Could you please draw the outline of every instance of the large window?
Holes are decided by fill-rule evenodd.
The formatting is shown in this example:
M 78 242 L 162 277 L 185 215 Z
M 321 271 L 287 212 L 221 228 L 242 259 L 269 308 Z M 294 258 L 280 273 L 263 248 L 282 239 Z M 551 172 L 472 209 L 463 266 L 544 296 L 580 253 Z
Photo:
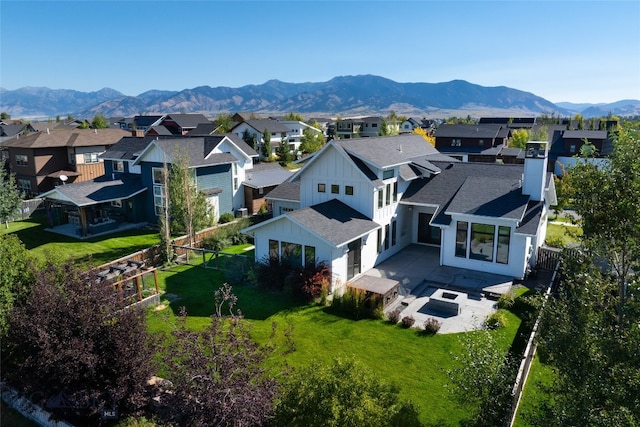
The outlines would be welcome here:
M 154 206 L 156 215 L 159 216 L 163 214 L 166 205 L 165 201 L 166 197 L 166 194 L 164 186 L 164 172 L 162 168 L 152 168 L 153 184 Z
M 471 223 L 471 237 L 469 258 L 491 262 L 493 261 L 493 257 L 495 229 L 494 225 Z
M 307 266 L 311 265 L 315 265 L 316 257 L 315 251 L 316 253 L 315 247 L 311 246 L 305 246 L 304 250 L 305 252 L 305 265 Z
M 28 166 L 28 156 L 26 155 L 16 154 L 15 157 L 16 165 L 19 166 Z
M 386 187 L 386 192 L 385 205 L 390 205 L 391 201 L 391 184 L 387 184 Z
M 31 181 L 27 179 L 18 179 L 17 182 L 17 186 L 20 191 L 30 193 L 32 189 L 31 185 Z
M 279 246 L 278 241 L 269 239 L 269 257 L 272 258 L 279 258 Z
M 498 229 L 498 242 L 496 258 L 496 262 L 504 264 L 508 264 L 509 260 L 510 238 L 510 227 L 500 226 Z
M 467 242 L 468 226 L 468 222 L 457 221 L 456 238 L 456 243 L 455 256 L 467 258 Z
M 302 245 L 283 241 L 281 244 L 281 251 L 282 261 L 287 263 L 293 266 L 302 266 Z

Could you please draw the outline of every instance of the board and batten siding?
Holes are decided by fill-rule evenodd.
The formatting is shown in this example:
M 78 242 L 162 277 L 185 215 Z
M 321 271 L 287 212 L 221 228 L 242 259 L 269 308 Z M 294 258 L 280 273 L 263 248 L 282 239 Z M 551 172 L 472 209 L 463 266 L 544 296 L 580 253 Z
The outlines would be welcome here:
M 344 156 L 331 147 L 323 152 L 321 157 L 317 159 L 314 163 L 307 166 L 301 178 L 300 201 L 300 207 L 307 207 L 333 199 L 337 199 L 368 217 L 373 217 L 373 202 L 374 188 L 372 182 L 368 179 Z M 354 195 L 345 194 L 345 186 L 352 186 Z M 339 192 L 335 194 L 331 192 L 331 185 L 339 185 Z M 318 184 L 325 184 L 325 193 L 318 192 Z
M 232 164 L 224 164 L 226 165 L 209 166 L 196 169 L 196 178 L 198 190 L 204 191 L 217 188 L 223 191 L 218 194 L 218 207 L 220 211 L 215 214 L 218 218 L 222 213 L 233 212 L 234 208 L 233 204 L 232 179 Z

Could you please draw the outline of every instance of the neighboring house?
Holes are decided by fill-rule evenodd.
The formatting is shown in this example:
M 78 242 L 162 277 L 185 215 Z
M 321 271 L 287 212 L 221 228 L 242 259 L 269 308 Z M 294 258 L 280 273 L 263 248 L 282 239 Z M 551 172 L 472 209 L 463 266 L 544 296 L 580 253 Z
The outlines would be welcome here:
M 78 225 L 79 235 L 86 236 L 94 232 L 96 227 L 101 230 L 109 226 L 115 228 L 123 222 L 156 224 L 166 205 L 166 191 L 163 178 L 164 164 L 168 165 L 184 157 L 193 173 L 198 189 L 207 195 L 207 201 L 213 209 L 216 218 L 225 212 L 236 212 L 245 207 L 244 192 L 241 185 L 248 170 L 253 169 L 253 161 L 257 154 L 234 134 L 203 137 L 124 137 L 102 156 L 105 166 L 105 176 L 90 182 L 60 186 L 44 194 L 52 227 L 70 222 Z
M 506 147 L 509 136 L 509 130 L 506 126 L 498 124 L 469 125 L 467 124 L 442 124 L 435 130 L 435 147 L 442 153 L 446 154 L 463 161 L 476 162 L 495 162 L 498 154 L 502 147 Z
M 188 136 L 206 136 L 215 134 L 220 132 L 221 125 L 214 122 L 207 123 L 202 123 L 198 124 L 196 128 L 192 130 L 187 133 Z
M 412 133 L 414 129 L 418 128 L 422 128 L 422 122 L 423 121 L 412 118 L 408 118 L 408 119 L 404 121 L 400 124 L 400 128 L 399 133 L 402 134 L 408 133 Z
M 31 124 L 4 124 L 0 125 L 0 142 L 10 139 L 19 135 L 24 135 L 36 131 Z
M 511 129 L 518 129 L 522 128 L 527 129 L 533 129 L 536 124 L 536 117 L 481 117 L 478 122 L 478 124 L 498 124 L 503 125 Z
M 335 136 L 340 139 L 348 139 L 362 137 L 377 137 L 381 132 L 383 124 L 386 121 L 381 117 L 375 116 L 373 117 L 351 118 L 336 121 L 335 126 Z M 387 123 L 388 129 L 390 133 L 398 133 L 399 124 L 394 127 L 391 123 Z
M 275 162 L 260 162 L 254 164 L 252 169 L 248 170 L 243 183 L 244 189 L 244 199 L 248 214 L 257 214 L 263 206 L 267 211 L 272 212 L 272 207 L 266 198 L 274 189 L 292 176 L 293 172 L 284 168 Z
M 290 128 L 276 120 L 270 119 L 250 119 L 234 126 L 230 132 L 242 138 L 246 130 L 251 136 L 255 135 L 258 142 L 258 151 L 259 153 L 264 142 L 264 134 L 266 130 L 270 135 L 270 143 L 273 153 L 281 141 L 287 137 L 287 133 L 290 132 Z
M 119 121 L 120 128 L 125 130 L 146 132 L 153 127 L 160 125 L 162 121 L 167 115 L 139 115 L 132 118 L 125 118 Z
M 581 150 L 587 141 L 594 146 L 595 152 L 589 154 L 593 157 L 591 161 L 598 163 L 606 162 L 606 157 L 612 153 L 613 149 L 613 143 L 606 130 L 564 130 L 559 132 L 559 136 L 552 141 L 550 156 L 553 160 L 554 173 L 558 176 L 562 176 L 569 167 L 575 165 L 577 156 L 581 155 Z
M 295 121 L 281 120 L 280 123 L 290 129 L 286 134 L 287 142 L 289 146 L 291 152 L 296 153 L 299 149 L 303 135 L 304 129 L 310 129 L 315 135 L 322 134 L 322 130 L 314 127 L 304 122 L 300 121 Z
M 3 141 L 0 145 L 4 157 L 8 158 L 10 170 L 15 174 L 18 186 L 25 194 L 39 194 L 64 183 L 78 182 L 91 180 L 104 174 L 104 166 L 99 156 L 109 147 L 118 142 L 128 132 L 118 129 L 71 129 L 67 130 L 53 130 L 42 132 L 36 132 Z
M 243 230 L 254 235 L 256 261 L 271 256 L 285 258 L 290 262 L 303 265 L 319 260 L 329 263 L 333 276 L 332 291 L 341 292 L 345 283 L 356 281 L 363 273 L 411 244 L 431 245 L 440 249 L 440 264 L 523 278 L 536 259 L 537 249 L 544 242 L 549 205 L 555 203 L 555 189 L 547 171 L 547 154 L 543 142 L 529 142 L 524 165 L 462 163 L 439 152 L 417 134 L 391 137 L 331 141 L 286 182 L 272 191 L 268 197 L 273 204 L 275 218 Z
M 202 114 L 197 114 L 168 114 L 162 121 L 160 125 L 165 127 L 172 135 L 184 135 L 197 128 L 201 124 L 211 124 L 211 121 Z

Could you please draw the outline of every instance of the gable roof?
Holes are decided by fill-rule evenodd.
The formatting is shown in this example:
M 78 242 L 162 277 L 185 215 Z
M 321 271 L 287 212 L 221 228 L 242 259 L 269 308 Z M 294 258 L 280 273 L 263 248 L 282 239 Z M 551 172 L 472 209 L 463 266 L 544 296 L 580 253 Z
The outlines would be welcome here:
M 442 172 L 427 179 L 414 180 L 403 195 L 401 203 L 432 206 L 436 206 L 437 210 L 432 221 L 434 224 L 449 225 L 451 213 L 460 213 L 496 217 L 516 218 L 518 214 L 523 215 L 526 209 L 528 195 L 521 198 L 518 194 L 521 190 L 514 191 L 513 185 L 518 186 L 524 170 L 523 165 L 505 165 L 489 163 L 449 163 L 433 162 Z
M 607 131 L 593 130 L 565 130 L 562 134 L 562 138 L 567 139 L 580 139 L 601 140 L 605 140 L 607 137 Z
M 184 155 L 186 158 L 190 167 L 210 166 L 237 162 L 240 159 L 228 152 L 214 152 L 214 150 L 226 141 L 236 147 L 240 155 L 244 156 L 247 161 L 258 154 L 240 138 L 232 134 L 221 134 L 201 137 L 184 137 L 162 138 L 153 139 L 142 151 L 136 161 L 137 164 L 143 159 L 144 155 L 156 147 L 162 151 L 167 155 L 167 161 L 171 162 L 172 156 L 179 155 Z
M 118 142 L 124 136 L 130 133 L 120 129 L 65 129 L 63 130 L 53 130 L 49 132 L 36 132 L 6 140 L 0 143 L 3 147 L 22 148 L 31 148 L 70 147 L 98 146 L 103 145 L 112 145 Z
M 200 123 L 193 129 L 187 133 L 187 136 L 205 136 L 214 134 L 216 130 L 221 126 L 216 123 L 211 122 L 207 123 Z
M 128 177 L 112 180 L 108 180 L 105 176 L 92 181 L 88 181 L 59 186 L 39 196 L 72 203 L 77 206 L 87 206 L 116 200 L 127 199 L 140 193 L 147 190 L 139 176 L 126 176 Z
M 265 196 L 266 199 L 273 200 L 280 200 L 285 201 L 300 202 L 300 182 L 296 180 L 297 181 L 286 181 L 282 183 L 276 187 Z
M 289 212 L 243 230 L 243 232 L 249 232 L 273 222 L 286 220 L 291 221 L 327 243 L 334 247 L 340 247 L 381 227 L 381 226 L 364 215 L 335 198 L 326 202 Z
M 129 136 L 123 138 L 115 144 L 110 147 L 101 155 L 99 157 L 103 159 L 120 160 L 135 160 L 155 137 L 150 136 L 138 137 Z
M 199 124 L 203 123 L 205 124 L 210 123 L 210 120 L 206 118 L 203 114 L 190 113 L 186 114 L 175 114 L 173 113 L 166 116 L 165 120 L 172 120 L 182 128 L 196 128 Z
M 426 156 L 439 153 L 433 146 L 425 141 L 420 135 L 414 134 L 403 134 L 405 135 L 364 138 L 356 138 L 336 141 L 347 152 L 381 169 L 409 163 L 411 158 L 422 156 Z
M 276 120 L 268 119 L 249 119 L 233 127 L 232 131 L 244 123 L 248 125 L 258 132 L 262 133 L 265 129 L 271 133 L 287 133 L 291 129 Z

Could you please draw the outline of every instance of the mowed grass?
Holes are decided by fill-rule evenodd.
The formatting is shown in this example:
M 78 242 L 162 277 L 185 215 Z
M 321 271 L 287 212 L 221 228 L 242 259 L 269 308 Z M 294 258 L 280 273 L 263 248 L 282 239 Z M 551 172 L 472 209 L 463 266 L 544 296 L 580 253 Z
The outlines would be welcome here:
M 233 286 L 233 293 L 239 298 L 237 307 L 252 325 L 252 335 L 258 342 L 275 344 L 276 348 L 269 361 L 272 368 L 286 363 L 294 367 L 306 366 L 313 360 L 330 361 L 333 356 L 342 355 L 354 356 L 382 378 L 401 387 L 401 398 L 413 401 L 420 409 L 420 419 L 427 426 L 458 426 L 470 416 L 453 397 L 448 388 L 447 370 L 454 367 L 454 356 L 461 351 L 461 334 L 425 336 L 412 329 L 404 329 L 381 320 L 354 320 L 334 315 L 325 307 L 317 305 L 303 305 L 286 294 L 262 291 L 250 285 Z M 214 310 L 214 292 L 225 280 L 222 272 L 199 267 L 182 265 L 159 273 L 160 287 L 170 293 L 180 297 L 167 310 L 149 312 L 149 325 L 151 332 L 167 334 L 174 327 L 180 307 L 185 307 L 188 314 L 187 324 L 194 329 L 204 328 L 209 322 Z M 521 323 L 516 314 L 508 313 L 508 328 L 494 332 L 506 353 L 512 344 Z M 290 346 L 285 336 L 285 331 L 292 332 L 294 351 L 289 353 Z M 276 338 L 270 337 L 274 321 L 277 325 Z
M 581 228 L 577 226 L 549 223 L 547 226 L 547 231 L 546 240 L 552 241 L 556 239 L 560 239 L 564 244 L 566 246 L 574 246 L 579 244 L 579 236 L 581 236 L 582 232 Z
M 46 219 L 45 215 L 38 215 L 26 220 L 9 223 L 9 230 L 4 226 L 0 227 L 0 234 L 14 233 L 31 252 L 42 259 L 47 258 L 64 259 L 71 258 L 82 264 L 99 265 L 160 243 L 157 231 L 140 229 L 127 231 L 81 240 L 47 231 Z
M 531 368 L 523 394 L 515 421 L 514 426 L 519 427 L 524 427 L 533 426 L 531 419 L 539 408 L 546 404 L 550 405 L 554 404 L 547 389 L 553 384 L 553 369 L 548 365 L 541 362 L 537 354 L 532 364 Z

